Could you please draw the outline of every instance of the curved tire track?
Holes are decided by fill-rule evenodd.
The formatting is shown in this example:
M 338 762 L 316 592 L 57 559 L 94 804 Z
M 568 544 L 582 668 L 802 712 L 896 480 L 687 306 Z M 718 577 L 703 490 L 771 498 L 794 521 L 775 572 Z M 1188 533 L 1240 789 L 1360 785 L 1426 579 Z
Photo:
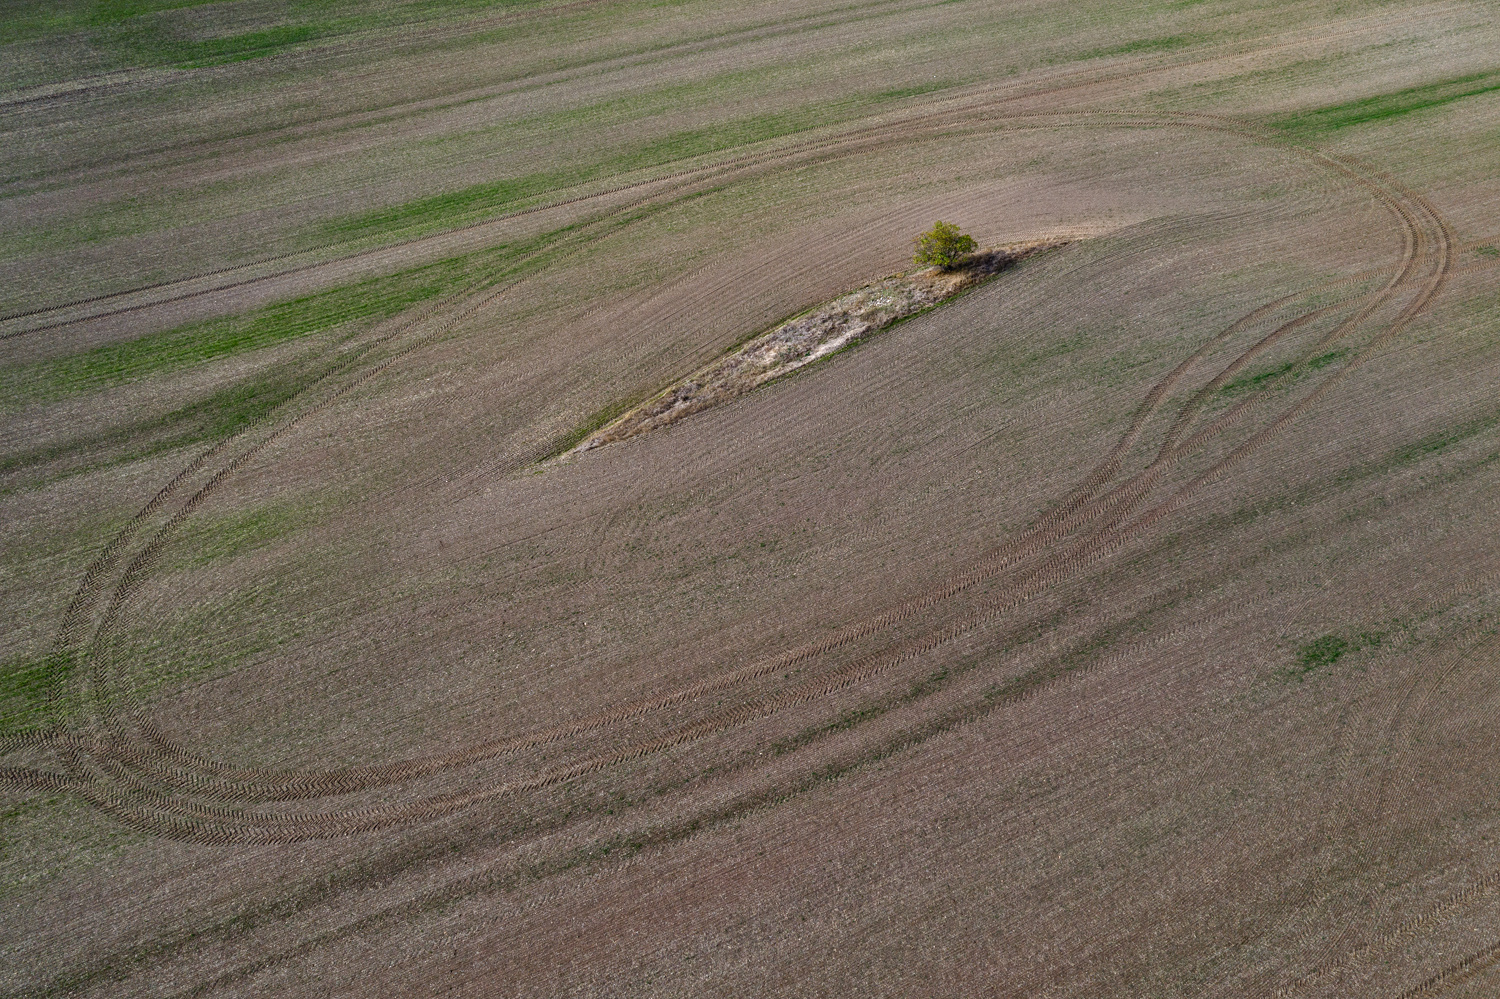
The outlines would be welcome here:
M 203 842 L 279 842 L 342 835 L 437 817 L 484 801 L 541 788 L 673 748 L 813 700 L 893 669 L 999 616 L 1120 550 L 1288 426 L 1422 311 L 1441 287 L 1452 263 L 1447 226 L 1423 199 L 1353 163 L 1313 151 L 1290 147 L 1370 189 L 1392 212 L 1403 229 L 1403 258 L 1381 291 L 1293 317 L 1240 353 L 1182 407 L 1149 466 L 1123 482 L 1110 486 L 1149 421 L 1176 385 L 1217 346 L 1302 295 L 1263 305 L 1213 338 L 1153 387 L 1112 452 L 1069 496 L 1028 530 L 995 549 L 940 588 L 805 646 L 648 701 L 619 707 L 554 728 L 430 757 L 377 766 L 309 774 L 236 769 L 174 745 L 145 720 L 131 733 L 106 692 L 113 678 L 100 672 L 112 623 L 170 534 L 217 486 L 272 442 L 504 293 L 485 292 L 428 332 L 361 373 L 223 465 L 155 531 L 121 576 L 94 636 L 96 705 L 105 730 L 94 739 L 62 740 L 68 787 L 124 821 L 161 834 Z M 917 640 L 872 653 L 787 691 L 680 726 L 659 737 L 525 777 L 400 805 L 295 813 L 245 809 L 245 803 L 330 797 L 439 774 L 535 746 L 606 732 L 613 726 L 742 685 L 885 632 L 1007 572 L 1005 587 L 976 611 Z M 1294 405 L 1187 483 L 1142 512 L 1140 507 L 1182 461 L 1237 425 L 1258 401 L 1265 402 L 1290 372 L 1187 437 L 1187 431 L 1217 389 L 1260 352 L 1339 308 L 1358 307 L 1313 349 L 1352 335 L 1401 292 L 1416 284 L 1418 292 L 1392 323 Z M 1267 141 L 1240 125 L 1197 116 L 1031 115 L 1002 117 L 1002 124 L 1034 127 L 1081 126 L 1198 128 Z M 87 574 L 59 644 L 76 644 L 83 615 L 121 560 L 129 539 L 124 535 Z M 229 441 L 210 449 L 163 490 L 126 534 L 146 523 L 190 479 L 229 448 Z M 812 151 L 812 156 L 851 155 L 870 141 L 914 141 L 911 134 L 858 135 Z M 947 111 L 926 124 L 942 129 L 957 112 Z M 0 772 L 0 783 L 45 779 Z M 392 338 L 420 324 L 415 321 L 389 334 Z

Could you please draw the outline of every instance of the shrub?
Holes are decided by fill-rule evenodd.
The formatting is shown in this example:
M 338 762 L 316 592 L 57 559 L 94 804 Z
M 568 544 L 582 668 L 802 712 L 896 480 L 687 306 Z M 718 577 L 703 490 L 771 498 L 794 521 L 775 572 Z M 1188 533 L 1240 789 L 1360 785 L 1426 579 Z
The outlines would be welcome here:
M 962 234 L 958 226 L 938 220 L 932 229 L 916 238 L 917 250 L 913 262 L 922 265 L 934 265 L 946 269 L 951 268 L 962 258 L 976 249 L 977 244 L 972 237 Z

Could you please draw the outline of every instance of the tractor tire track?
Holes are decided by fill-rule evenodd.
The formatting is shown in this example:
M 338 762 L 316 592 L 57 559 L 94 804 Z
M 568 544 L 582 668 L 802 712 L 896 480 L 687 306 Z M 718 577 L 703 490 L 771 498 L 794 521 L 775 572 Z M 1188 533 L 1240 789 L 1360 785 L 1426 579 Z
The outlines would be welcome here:
M 823 680 L 812 690 L 805 688 L 765 702 L 696 723 L 654 742 L 639 745 L 610 756 L 601 756 L 524 781 L 506 783 L 486 791 L 436 797 L 400 812 L 387 814 L 377 809 L 315 816 L 294 820 L 298 830 L 363 829 L 374 823 L 414 820 L 450 808 L 461 808 L 491 796 L 545 786 L 624 761 L 659 752 L 726 727 L 734 727 L 794 704 L 799 704 L 860 681 L 939 645 L 1046 589 L 1050 585 L 1107 556 L 1186 502 L 1187 497 L 1215 480 L 1231 466 L 1276 433 L 1312 404 L 1355 365 L 1353 361 L 1261 432 L 1167 500 L 1130 522 L 1128 517 L 1160 479 L 1169 464 L 1224 431 L 1232 421 L 1220 421 L 1186 441 L 1168 440 L 1149 469 L 1100 497 L 1097 492 L 1112 477 L 1146 422 L 1148 416 L 1206 349 L 1207 345 L 1170 375 L 1147 398 L 1116 449 L 1066 503 L 1041 520 L 1032 531 L 995 551 L 974 569 L 933 594 L 855 626 L 845 634 L 708 682 L 717 685 L 700 691 L 689 688 L 624 713 L 634 717 L 717 690 L 810 659 L 855 640 L 876 634 L 1041 552 L 1047 544 L 1094 520 L 1104 519 L 1104 526 L 1090 539 L 1068 551 L 1057 553 L 1019 580 L 1016 598 L 958 626 L 928 637 L 890 659 L 881 660 L 882 652 L 865 658 Z M 1413 213 L 1373 183 L 1360 177 L 1352 168 L 1341 166 L 1341 170 L 1377 192 L 1407 226 L 1405 262 L 1373 303 L 1362 310 L 1356 321 L 1345 326 L 1356 326 L 1412 279 L 1412 270 L 1426 239 Z M 126 573 L 97 634 L 102 638 L 143 572 L 170 532 L 208 495 L 201 489 L 159 532 Z M 320 775 L 286 778 L 273 790 L 298 796 L 346 793 L 351 775 Z M 157 731 L 148 738 L 146 757 L 169 758 L 213 774 L 252 777 L 256 772 L 237 771 L 168 747 Z M 144 797 L 161 805 L 163 811 L 131 809 L 136 821 L 167 823 L 165 827 L 181 832 L 195 821 L 192 816 L 173 816 L 169 799 L 161 799 L 140 779 L 125 781 Z M 239 823 L 250 822 L 258 832 L 246 831 L 250 836 L 284 836 L 293 832 L 293 819 L 275 814 L 232 812 Z M 1440 258 L 1439 273 L 1378 342 L 1398 333 L 1438 290 L 1447 260 L 1446 251 Z M 409 763 L 370 769 L 370 773 L 401 780 L 445 768 L 436 763 Z M 619 710 L 560 730 L 555 739 L 594 732 L 618 721 Z M 219 471 L 203 489 L 209 490 L 250 459 L 250 452 Z M 215 797 L 248 788 L 203 787 L 201 774 L 193 786 Z M 133 771 L 117 756 L 109 768 L 118 779 Z M 1292 320 L 1273 336 L 1283 336 L 1310 321 L 1311 317 Z M 1243 134 L 1244 130 L 1193 121 L 1187 125 Z M 232 833 L 228 828 L 214 826 L 202 832 L 215 840 Z M 121 807 L 116 795 L 91 791 L 89 796 Z M 397 358 L 391 358 L 361 377 L 361 382 L 388 368 Z M 451 766 L 456 755 L 468 762 L 474 750 L 449 755 L 443 764 Z M 1119 124 L 1159 126 L 1162 122 L 1115 122 Z M 228 817 L 217 808 L 200 817 Z M 1250 349 L 1254 353 L 1269 346 L 1264 340 Z M 1251 315 L 1267 314 L 1275 302 Z M 1201 404 L 1209 395 L 1201 391 L 1195 398 Z M 113 745 L 105 755 L 112 755 L 124 747 Z M 1219 385 L 1233 374 L 1220 372 Z M 516 746 L 535 735 L 506 743 Z M 1242 367 L 1248 356 L 1230 364 Z M 403 354 L 418 347 L 418 343 L 403 349 Z M 1186 418 L 1180 417 L 1177 425 L 1186 425 Z M 115 725 L 117 738 L 125 734 Z M 1243 326 L 1243 322 L 1231 326 L 1231 331 Z M 321 404 L 329 405 L 337 395 Z M 254 449 L 256 453 L 270 441 Z M 274 434 L 280 436 L 288 427 Z

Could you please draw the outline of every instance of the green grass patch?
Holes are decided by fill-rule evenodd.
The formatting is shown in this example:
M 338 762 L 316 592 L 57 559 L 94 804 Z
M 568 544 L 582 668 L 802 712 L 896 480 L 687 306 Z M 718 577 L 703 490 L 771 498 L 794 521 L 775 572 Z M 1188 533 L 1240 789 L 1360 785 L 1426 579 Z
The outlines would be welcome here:
M 459 293 L 545 266 L 554 253 L 546 248 L 577 226 L 568 226 L 521 243 L 475 253 L 279 304 L 238 317 L 207 322 L 55 360 L 0 371 L 0 391 L 30 393 L 20 401 L 46 401 L 137 379 L 215 358 L 332 330 L 293 357 L 262 365 L 255 373 L 171 410 L 145 415 L 58 443 L 0 456 L 0 474 L 68 459 L 68 467 L 53 469 L 47 474 L 66 475 L 150 457 L 173 449 L 227 437 L 261 420 L 302 391 L 326 370 L 325 352 L 376 321 L 396 315 L 414 304 L 447 293 Z
M 1340 479 L 1356 479 L 1374 473 L 1382 473 L 1410 465 L 1496 431 L 1500 426 L 1500 412 L 1495 412 L 1427 435 L 1394 451 L 1379 463 L 1352 470 Z
M 1334 633 L 1326 634 L 1299 646 L 1294 664 L 1282 672 L 1283 679 L 1301 681 L 1316 671 L 1334 664 L 1347 654 L 1380 646 L 1385 636 L 1379 632 L 1364 632 L 1348 637 Z
M 113 452 L 100 461 L 86 462 L 75 472 L 147 458 L 181 447 L 227 437 L 258 421 L 309 385 L 315 375 L 309 364 L 299 362 L 280 366 L 218 390 L 185 406 L 55 444 L 13 453 L 0 458 L 0 473 L 17 472 L 36 465 L 107 451 Z
M 320 509 L 315 503 L 297 502 L 273 502 L 257 508 L 210 519 L 194 519 L 183 526 L 176 545 L 190 553 L 182 564 L 186 567 L 197 567 L 252 551 L 290 535 L 319 519 Z
M 198 68 L 271 56 L 326 37 L 346 33 L 356 26 L 348 21 L 309 21 L 269 25 L 251 30 L 209 36 L 177 19 L 150 11 L 141 11 L 137 14 L 89 20 L 80 36 L 98 50 L 109 55 L 116 68 L 172 67 Z
M 270 55 L 313 39 L 359 31 L 523 7 L 542 6 L 545 0 L 409 0 L 400 3 L 373 5 L 355 0 L 281 0 L 264 12 L 282 23 L 218 37 L 200 37 L 205 16 L 183 14 L 193 8 L 222 5 L 222 0 L 0 0 L 0 45 L 70 36 L 122 57 L 136 66 L 172 65 L 200 66 Z
M 1346 639 L 1338 635 L 1328 634 L 1303 645 L 1299 648 L 1297 661 L 1300 668 L 1305 672 L 1327 665 L 1331 665 L 1351 649 L 1351 643 Z
M 159 426 L 177 430 L 161 443 L 163 449 L 227 437 L 266 417 L 271 411 L 291 399 L 311 381 L 312 375 L 303 364 L 292 364 L 275 369 L 261 376 L 248 379 L 216 391 L 207 397 L 171 411 L 160 418 Z
M 518 247 L 502 247 L 279 303 L 238 316 L 196 323 L 119 344 L 112 344 L 60 358 L 0 370 L 0 389 L 10 404 L 43 403 L 121 385 L 214 360 L 334 331 L 338 341 L 419 304 L 511 267 Z M 144 459 L 174 449 L 226 437 L 253 425 L 304 389 L 323 368 L 315 359 L 324 343 L 298 357 L 263 366 L 253 374 L 165 412 L 151 413 L 54 444 L 13 452 L 0 458 L 0 473 L 108 451 L 104 464 Z M 97 462 L 85 461 L 84 468 L 97 467 Z
M 241 315 L 204 321 L 54 359 L 0 369 L 0 392 L 7 401 L 0 409 L 11 409 L 17 404 L 45 402 L 134 382 L 148 376 L 180 369 L 219 358 L 265 348 L 351 324 L 368 324 L 390 318 L 421 302 L 431 300 L 506 263 L 517 251 L 518 247 L 500 247 L 277 303 Z
M 333 220 L 326 224 L 325 232 L 336 239 L 386 233 L 412 227 L 433 228 L 451 226 L 511 207 L 552 190 L 585 180 L 594 175 L 592 170 L 570 170 L 532 174 L 527 176 L 477 184 L 462 189 Z
M 139 16 L 204 5 L 218 0 L 74 0 L 53 0 L 46 2 L 31 0 L 3 0 L 0 4 L 0 45 L 116 24 Z
M 1492 245 L 1484 245 L 1476 248 L 1475 252 L 1482 256 L 1493 258 L 1500 258 L 1500 249 Z
M 216 38 L 178 43 L 164 52 L 152 53 L 160 61 L 173 63 L 181 68 L 193 68 L 247 60 L 274 54 L 297 45 L 334 33 L 328 26 L 300 25 L 279 27 Z
M 55 723 L 56 700 L 74 669 L 76 660 L 70 653 L 63 652 L 32 659 L 14 659 L 0 664 L 0 735 L 12 735 L 44 729 Z
M 631 145 L 630 149 L 568 168 L 484 182 L 455 190 L 324 222 L 321 236 L 339 239 L 417 235 L 467 224 L 533 203 L 548 194 L 586 182 L 778 138 L 841 120 L 853 108 L 875 98 L 857 102 L 837 102 L 779 112 L 739 117 L 709 128 L 689 129 Z
M 1298 371 L 1299 365 L 1297 361 L 1289 362 L 1272 369 L 1234 379 L 1222 386 L 1219 391 L 1221 395 L 1230 396 L 1258 389 L 1295 371 L 1297 377 L 1319 370 L 1343 357 L 1348 352 L 1340 348 L 1309 360 Z
M 1444 106 L 1469 97 L 1500 91 L 1500 70 L 1491 70 L 1302 112 L 1273 118 L 1270 123 L 1273 127 L 1290 132 L 1310 134 L 1332 131 Z

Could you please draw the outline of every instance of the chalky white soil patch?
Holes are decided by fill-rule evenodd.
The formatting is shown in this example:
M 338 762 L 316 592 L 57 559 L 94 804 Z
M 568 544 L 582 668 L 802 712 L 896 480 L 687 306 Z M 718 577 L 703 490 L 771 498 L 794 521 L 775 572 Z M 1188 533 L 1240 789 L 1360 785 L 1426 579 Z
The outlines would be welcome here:
M 919 312 L 932 307 L 992 277 L 1027 256 L 1065 245 L 1072 240 L 1055 239 L 981 250 L 953 269 L 928 268 L 897 274 L 863 286 L 780 325 L 689 376 L 589 436 L 569 453 L 583 452 L 663 427 L 691 414 L 728 401 L 770 381 L 813 362 Z

